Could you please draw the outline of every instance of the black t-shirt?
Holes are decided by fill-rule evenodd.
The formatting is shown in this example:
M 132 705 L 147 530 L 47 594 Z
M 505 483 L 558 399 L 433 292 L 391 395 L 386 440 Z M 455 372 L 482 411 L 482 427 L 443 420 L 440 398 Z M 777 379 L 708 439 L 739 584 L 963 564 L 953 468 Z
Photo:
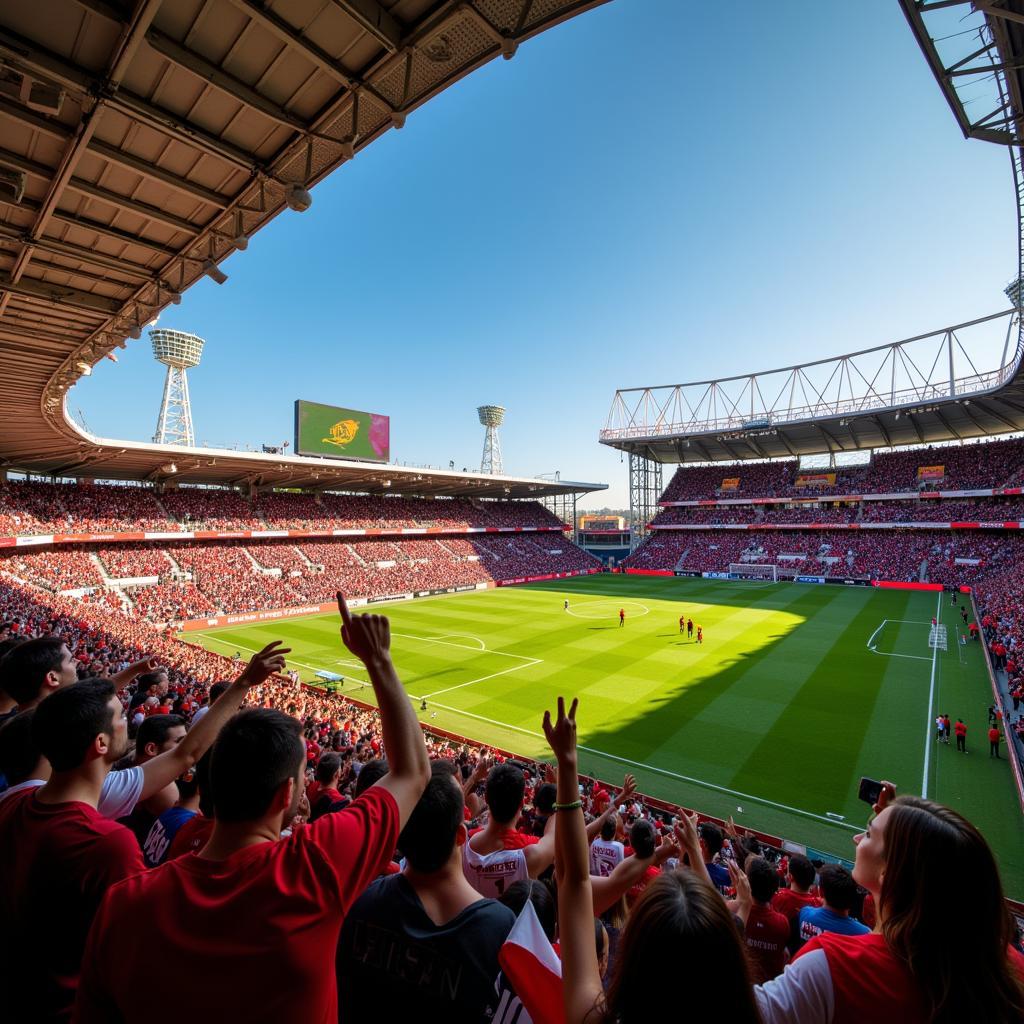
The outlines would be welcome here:
M 338 951 L 339 1020 L 349 1022 L 358 1020 L 480 1022 L 491 1020 L 496 1004 L 495 981 L 499 972 L 498 953 L 516 918 L 511 910 L 494 900 L 481 898 L 444 925 L 436 925 L 427 915 L 415 891 L 403 874 L 376 879 L 353 905 L 342 928 Z

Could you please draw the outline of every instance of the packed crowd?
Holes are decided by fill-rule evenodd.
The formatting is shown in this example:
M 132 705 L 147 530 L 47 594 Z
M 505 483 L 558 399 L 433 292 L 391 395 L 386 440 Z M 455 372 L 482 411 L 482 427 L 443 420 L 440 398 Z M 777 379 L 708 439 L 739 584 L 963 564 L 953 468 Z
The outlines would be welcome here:
M 344 538 L 296 544 L 286 539 L 253 543 L 242 541 L 92 545 L 0 550 L 0 573 L 56 593 L 84 587 L 113 587 L 111 580 L 157 577 L 156 583 L 137 583 L 116 588 L 141 616 L 158 623 L 218 614 L 331 601 L 337 584 L 353 596 L 364 597 L 405 593 L 553 573 L 581 571 L 598 567 L 600 562 L 557 532 L 537 534 L 475 535 L 471 539 L 382 541 Z
M 1017 522 L 1024 521 L 1024 501 L 1018 498 L 976 498 L 967 500 L 941 499 L 871 501 L 851 502 L 839 506 L 826 504 L 768 505 L 671 506 L 660 510 L 652 522 L 658 525 L 698 524 L 703 525 L 752 524 L 837 523 L 883 522 L 888 523 Z
M 326 493 L 318 495 L 286 491 L 258 493 L 251 501 L 236 490 L 212 487 L 155 488 L 134 484 L 44 483 L 0 480 L 0 535 L 76 534 L 156 531 L 297 529 L 302 530 L 429 528 L 446 529 L 540 527 L 561 529 L 561 521 L 537 502 L 361 496 Z
M 929 447 L 875 454 L 870 464 L 836 468 L 835 484 L 824 481 L 808 486 L 797 486 L 796 479 L 801 473 L 824 474 L 833 470 L 800 470 L 798 459 L 759 463 L 723 463 L 679 468 L 665 490 L 662 500 L 675 501 L 739 497 L 768 497 L 857 494 L 909 493 L 925 490 L 963 490 L 1018 486 L 1020 466 L 1024 463 L 1024 438 L 956 446 Z M 918 471 L 923 467 L 942 467 L 942 476 L 920 478 Z M 738 481 L 727 486 L 725 481 Z
M 1015 533 L 989 531 L 935 532 L 925 530 L 875 531 L 833 531 L 827 530 L 730 531 L 724 530 L 652 531 L 647 540 L 622 563 L 625 567 L 703 572 L 726 571 L 731 563 L 776 564 L 778 575 L 836 575 L 896 581 L 921 581 L 951 585 L 977 585 L 990 576 L 1002 572 L 1024 555 L 1024 541 Z
M 45 604 L 26 590 L 0 585 L 0 768 L 7 788 L 0 795 L 0 970 L 7 1020 L 177 1022 L 183 1009 L 203 1020 L 526 1020 L 631 1024 L 663 1017 L 677 978 L 688 1016 L 764 1024 L 829 1024 L 847 1021 L 1018 1022 L 1024 1015 L 1024 961 L 991 851 L 979 833 L 955 811 L 883 785 L 866 832 L 857 836 L 853 871 L 768 848 L 750 834 L 685 812 L 659 812 L 638 799 L 631 776 L 616 791 L 578 776 L 575 701 L 544 714 L 542 725 L 555 766 L 531 765 L 423 732 L 391 662 L 387 619 L 343 613 L 343 643 L 366 667 L 380 712 L 358 709 L 340 697 L 299 687 L 286 676 L 288 650 L 271 643 L 242 669 L 217 658 L 181 667 L 182 646 L 141 625 L 130 641 L 77 618 L 71 605 Z M 953 915 L 938 897 L 951 875 L 971 880 Z M 154 984 L 173 977 L 174 998 L 158 997 Z

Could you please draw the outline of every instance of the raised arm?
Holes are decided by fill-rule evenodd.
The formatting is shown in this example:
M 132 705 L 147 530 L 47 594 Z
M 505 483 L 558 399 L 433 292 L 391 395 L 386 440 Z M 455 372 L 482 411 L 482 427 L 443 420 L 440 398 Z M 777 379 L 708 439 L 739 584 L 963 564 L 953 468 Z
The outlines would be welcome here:
M 283 671 L 289 649 L 279 647 L 282 641 L 274 641 L 254 656 L 239 676 L 176 747 L 144 763 L 141 767 L 144 779 L 140 800 L 148 799 L 195 765 L 213 743 L 222 727 L 238 710 L 250 688 L 263 682 L 274 673 Z
M 594 938 L 592 896 L 587 839 L 583 813 L 579 798 L 575 716 L 579 700 L 574 699 L 567 715 L 564 698 L 558 697 L 557 719 L 553 723 L 550 712 L 545 712 L 543 726 L 546 738 L 558 762 L 557 801 L 555 806 L 559 928 L 561 940 L 563 995 L 567 1024 L 583 1024 L 603 992 Z
M 148 656 L 140 660 L 130 664 L 119 672 L 112 675 L 110 680 L 118 691 L 127 686 L 141 674 L 154 671 L 159 667 L 159 662 L 155 659 Z
M 390 792 L 398 805 L 400 825 L 404 826 L 430 779 L 430 764 L 421 728 L 410 701 L 398 677 L 390 655 L 390 626 L 386 616 L 367 614 L 351 615 L 343 595 L 339 592 L 337 596 L 342 622 L 341 636 L 349 651 L 365 664 L 376 697 L 381 721 L 381 728 L 389 769 L 388 773 L 375 784 Z
M 699 834 L 697 830 L 698 818 L 697 814 L 688 815 L 680 808 L 674 828 L 675 835 L 681 851 L 688 855 L 690 869 L 710 884 L 713 885 L 700 848 Z
M 666 838 L 651 857 L 642 858 L 634 854 L 620 862 L 608 876 L 591 876 L 594 916 L 599 916 L 609 909 L 634 886 L 638 884 L 650 867 L 659 867 L 671 856 L 679 854 L 674 841 Z
M 624 779 L 623 787 L 614 799 L 610 799 L 604 811 L 590 823 L 586 827 L 588 843 L 593 842 L 601 830 L 606 820 L 616 811 L 617 807 L 629 800 L 636 791 L 636 780 L 632 774 L 627 774 Z

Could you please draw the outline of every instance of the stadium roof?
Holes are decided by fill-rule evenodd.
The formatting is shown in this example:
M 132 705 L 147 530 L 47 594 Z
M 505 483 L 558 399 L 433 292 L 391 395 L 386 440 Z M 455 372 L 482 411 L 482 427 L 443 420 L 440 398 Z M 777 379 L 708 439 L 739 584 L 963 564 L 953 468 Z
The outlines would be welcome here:
M 870 448 L 951 441 L 1024 430 L 1024 327 L 1017 307 L 992 316 L 842 356 L 770 371 L 679 385 L 618 390 L 600 439 L 601 443 L 659 462 L 730 461 L 844 452 Z M 907 19 L 965 136 L 1008 146 L 1016 186 L 1019 245 L 1016 279 L 1007 292 L 1013 303 L 1020 304 L 1024 249 L 1024 170 L 1020 147 L 1024 139 L 1024 0 L 900 0 Z M 984 340 L 986 351 L 1003 351 L 998 368 L 977 367 L 971 355 L 979 350 L 976 338 Z
M 302 205 L 310 188 L 442 90 L 499 55 L 510 59 L 521 42 L 606 0 L 136 0 L 41 0 L 0 6 L 0 468 L 105 478 L 174 476 L 199 482 L 259 481 L 294 486 L 321 484 L 370 490 L 391 478 L 393 490 L 428 471 L 211 450 L 190 450 L 112 441 L 86 435 L 65 416 L 66 393 L 98 360 L 117 349 L 206 272 L 292 203 Z M 429 472 L 440 493 L 522 496 L 599 489 L 599 485 Z

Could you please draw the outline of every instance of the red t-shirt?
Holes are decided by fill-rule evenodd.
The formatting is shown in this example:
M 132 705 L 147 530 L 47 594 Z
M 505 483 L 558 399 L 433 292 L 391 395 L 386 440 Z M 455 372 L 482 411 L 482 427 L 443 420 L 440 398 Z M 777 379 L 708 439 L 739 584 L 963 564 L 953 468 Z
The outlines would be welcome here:
M 999 741 L 1000 735 L 998 728 L 993 727 L 989 729 L 988 733 L 989 743 L 995 743 Z
M 504 831 L 502 836 L 503 840 L 503 849 L 508 850 L 522 849 L 528 846 L 539 842 L 539 837 L 531 835 L 509 828 Z M 483 828 L 478 828 L 470 831 L 470 838 L 483 830 Z
M 967 731 L 967 726 L 963 723 L 958 721 L 954 727 L 954 731 L 957 736 L 965 736 Z
M 399 830 L 398 807 L 391 795 L 380 786 L 372 786 L 344 811 L 329 815 L 279 841 L 258 843 L 217 862 L 190 854 L 113 887 L 102 904 L 84 954 L 76 1013 L 76 1021 L 146 1020 L 148 1024 L 180 1024 L 183 1007 L 201 1007 L 204 1020 L 284 1020 L 333 1023 L 337 1017 L 335 951 L 344 915 L 369 882 L 384 871 L 394 850 Z M 160 964 L 163 976 L 173 979 L 174 999 L 154 999 L 152 987 L 137 982 L 152 973 L 153 964 Z M 139 942 L 139 926 L 145 922 L 145 942 Z
M 806 906 L 817 907 L 822 906 L 822 900 L 809 893 L 805 894 L 798 893 L 789 888 L 777 890 L 770 903 L 772 909 L 784 915 L 791 925 L 798 916 L 801 909 Z
M 214 819 L 197 814 L 182 825 L 177 832 L 170 846 L 166 860 L 172 860 L 189 853 L 197 852 L 205 846 L 209 839 L 214 827 Z
M 751 907 L 746 926 L 745 935 L 754 984 L 761 984 L 775 977 L 783 971 L 786 960 L 786 947 L 790 937 L 790 925 L 786 917 L 769 906 L 754 902 Z
M 860 1024 L 867 1020 L 881 1024 L 924 1024 L 928 1019 L 920 992 L 907 967 L 888 948 L 882 935 L 874 933 L 846 936 L 835 933 L 824 933 L 808 941 L 797 954 L 797 959 L 818 948 L 825 951 L 834 992 L 834 1013 L 831 1024 Z M 1024 957 L 1010 947 L 1009 955 L 1018 975 L 1024 977 Z
M 91 922 L 109 886 L 145 869 L 138 842 L 128 829 L 102 816 L 87 804 L 77 802 L 46 804 L 37 799 L 39 790 L 33 788 L 0 801 L 0 970 L 0 989 L 4 994 L 4 1018 L 12 1020 L 69 1020 L 83 951 Z

